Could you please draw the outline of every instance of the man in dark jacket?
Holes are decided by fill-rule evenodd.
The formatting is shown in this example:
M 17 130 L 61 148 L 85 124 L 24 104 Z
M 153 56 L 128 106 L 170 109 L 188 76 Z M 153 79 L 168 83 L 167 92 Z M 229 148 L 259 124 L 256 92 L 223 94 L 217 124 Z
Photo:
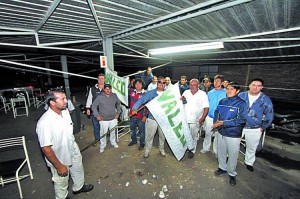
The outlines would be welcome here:
M 247 117 L 247 122 L 243 130 L 243 134 L 245 137 L 246 144 L 245 163 L 247 169 L 252 172 L 254 171 L 253 166 L 255 159 L 255 155 L 258 144 L 259 146 L 260 139 L 264 131 L 271 125 L 273 118 L 274 114 L 272 102 L 270 98 L 265 94 L 261 91 L 263 87 L 263 80 L 257 78 L 252 80 L 249 86 L 250 90 L 240 93 L 239 95 L 247 104 L 247 110 L 248 108 Z
M 101 72 L 98 76 L 98 83 L 91 87 L 88 95 L 86 104 L 87 114 L 89 116 L 91 115 L 94 131 L 94 134 L 95 140 L 100 140 L 100 126 L 99 122 L 96 117 L 95 118 L 91 112 L 91 108 L 92 104 L 97 97 L 98 96 L 103 92 L 103 88 L 105 83 L 105 75 L 102 73 Z
M 152 81 L 153 76 L 154 76 L 152 72 L 152 68 L 150 67 L 148 67 L 147 70 L 139 75 L 136 75 L 139 77 L 143 80 L 145 84 L 144 89 L 147 90 L 148 86 Z
M 239 152 L 242 130 L 246 122 L 246 118 L 247 112 L 246 103 L 242 99 L 237 96 L 240 90 L 239 84 L 232 82 L 228 84 L 226 90 L 227 98 L 221 99 L 214 114 L 214 123 L 212 128 L 218 129 L 217 140 L 218 138 L 217 147 L 217 155 L 219 164 L 219 168 L 215 171 L 215 175 L 219 176 L 223 174 L 228 173 L 230 179 L 230 183 L 232 186 L 236 185 L 236 181 L 235 176 L 237 175 L 236 170 L 238 156 Z

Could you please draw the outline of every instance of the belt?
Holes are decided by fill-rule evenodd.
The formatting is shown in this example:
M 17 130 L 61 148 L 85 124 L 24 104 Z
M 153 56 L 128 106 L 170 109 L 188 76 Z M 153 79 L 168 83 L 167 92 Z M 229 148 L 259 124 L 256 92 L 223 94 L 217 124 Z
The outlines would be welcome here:
M 257 129 L 261 127 L 259 127 L 243 127 L 246 129 Z

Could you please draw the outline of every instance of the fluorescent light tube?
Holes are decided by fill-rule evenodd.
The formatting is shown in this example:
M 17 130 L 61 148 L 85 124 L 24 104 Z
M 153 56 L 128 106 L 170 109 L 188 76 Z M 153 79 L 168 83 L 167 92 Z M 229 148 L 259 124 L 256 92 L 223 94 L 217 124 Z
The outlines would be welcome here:
M 148 54 L 152 55 L 165 54 L 175 53 L 182 52 L 197 51 L 213 49 L 217 49 L 224 48 L 223 42 L 213 42 L 209 43 L 205 43 L 189 45 L 180 46 L 170 47 L 163 48 L 153 49 L 148 50 Z

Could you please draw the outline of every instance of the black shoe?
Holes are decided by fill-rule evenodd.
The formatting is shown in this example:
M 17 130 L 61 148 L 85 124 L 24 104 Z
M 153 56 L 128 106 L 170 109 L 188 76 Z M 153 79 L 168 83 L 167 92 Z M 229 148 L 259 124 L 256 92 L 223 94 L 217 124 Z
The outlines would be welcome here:
M 190 151 L 188 151 L 188 158 L 191 159 L 194 157 L 194 153 Z
M 139 151 L 143 150 L 145 145 L 144 144 L 140 144 L 140 146 L 138 150 L 141 150 Z
M 253 172 L 254 170 L 253 166 L 249 165 L 248 165 L 245 163 L 244 163 L 246 167 L 249 171 Z
M 132 146 L 133 145 L 138 143 L 131 142 L 127 145 L 130 146 Z
M 214 173 L 215 176 L 219 176 L 227 173 L 227 171 L 223 170 L 219 168 L 218 167 L 218 171 L 217 169 Z
M 83 185 L 83 186 L 80 190 L 76 191 L 73 191 L 73 194 L 78 194 L 84 192 L 89 192 L 90 191 L 95 187 L 91 184 L 86 184 L 88 185 Z
M 231 181 L 229 181 L 232 186 L 235 186 L 236 184 L 236 180 L 234 176 L 229 176 L 230 180 Z

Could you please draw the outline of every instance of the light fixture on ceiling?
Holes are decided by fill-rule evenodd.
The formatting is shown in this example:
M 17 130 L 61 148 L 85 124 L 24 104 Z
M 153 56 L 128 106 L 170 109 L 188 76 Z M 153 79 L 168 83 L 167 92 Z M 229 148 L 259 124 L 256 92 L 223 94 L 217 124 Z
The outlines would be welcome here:
M 205 43 L 189 45 L 180 46 L 168 47 L 163 48 L 153 49 L 148 50 L 148 54 L 151 55 L 166 54 L 182 52 L 199 51 L 204 50 L 217 49 L 224 48 L 223 42 L 211 42 L 209 43 Z

